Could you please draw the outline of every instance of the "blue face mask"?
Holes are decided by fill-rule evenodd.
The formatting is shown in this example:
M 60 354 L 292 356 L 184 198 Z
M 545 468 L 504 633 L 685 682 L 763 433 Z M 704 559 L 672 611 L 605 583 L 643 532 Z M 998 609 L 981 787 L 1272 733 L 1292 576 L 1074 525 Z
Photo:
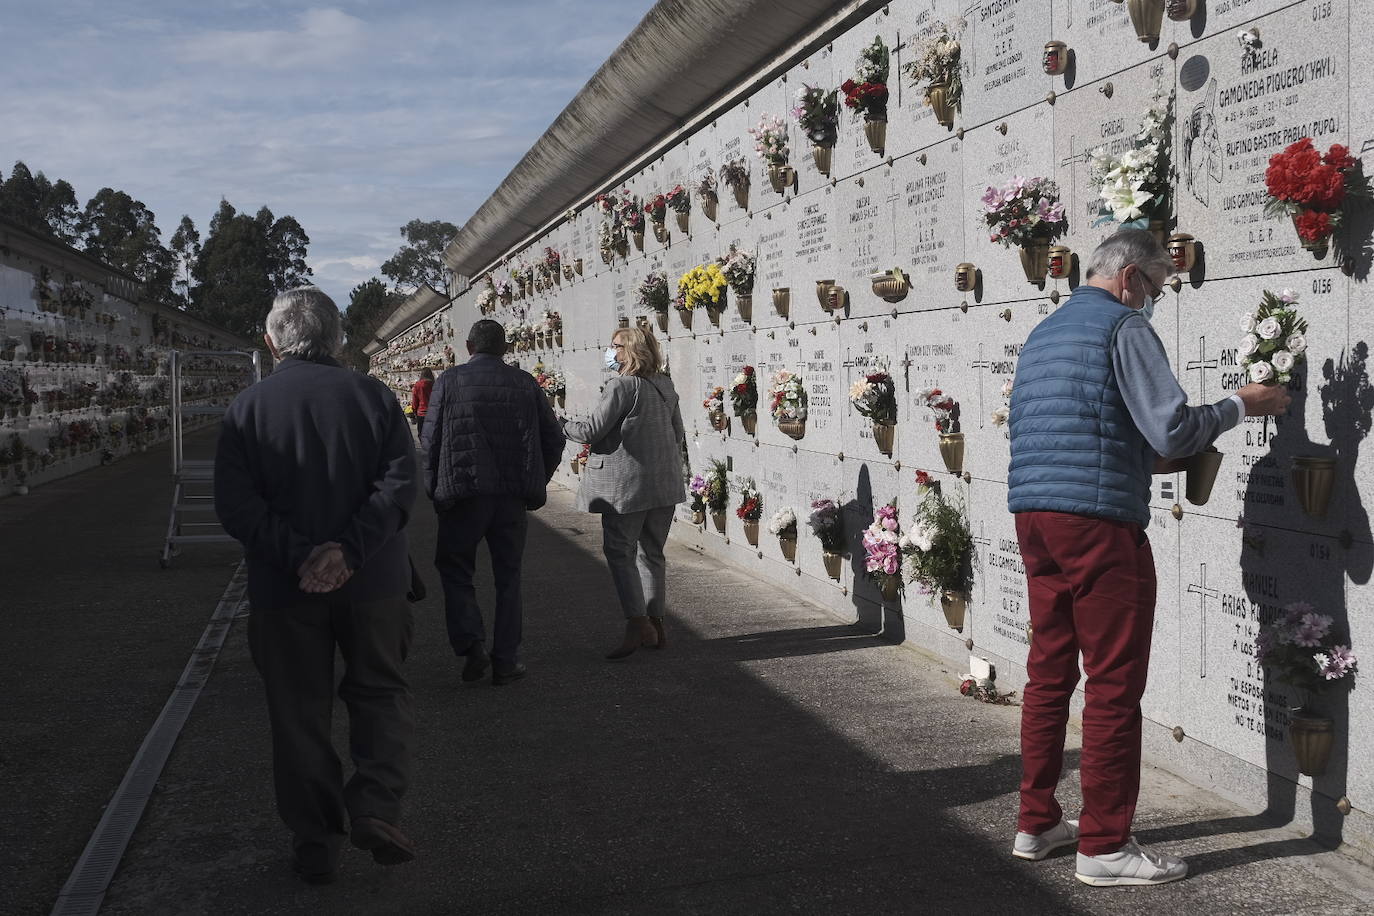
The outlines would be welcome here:
M 615 348 L 607 348 L 604 353 L 603 358 L 603 363 L 606 370 L 613 372 L 619 372 L 623 366 L 617 358 Z
M 1155 302 L 1147 300 L 1141 309 L 1141 312 L 1147 321 L 1151 321 L 1155 310 Z

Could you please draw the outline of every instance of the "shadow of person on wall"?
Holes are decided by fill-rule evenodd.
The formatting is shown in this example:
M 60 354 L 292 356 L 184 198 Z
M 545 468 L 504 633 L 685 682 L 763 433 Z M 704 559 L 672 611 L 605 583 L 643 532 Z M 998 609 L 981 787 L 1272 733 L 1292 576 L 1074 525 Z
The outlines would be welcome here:
M 852 575 L 851 599 L 861 628 L 867 632 L 881 635 L 884 639 L 899 643 L 905 640 L 904 618 L 899 607 L 888 607 L 866 569 L 862 540 L 864 531 L 872 523 L 876 507 L 868 465 L 864 462 L 859 468 L 854 497 L 843 505 L 844 531 L 848 545 Z
M 1250 683 L 1259 686 L 1258 715 L 1249 720 L 1249 730 L 1264 734 L 1267 777 L 1267 807 L 1256 819 L 1256 826 L 1291 822 L 1295 813 L 1299 773 L 1288 730 L 1292 710 L 1306 699 L 1295 689 L 1274 679 L 1274 672 L 1254 662 L 1254 645 L 1261 623 L 1276 620 L 1292 602 L 1304 602 L 1333 619 L 1333 630 L 1344 638 L 1349 632 L 1344 580 L 1368 581 L 1372 558 L 1368 516 L 1353 478 L 1360 441 L 1369 433 L 1374 394 L 1366 374 L 1367 345 L 1360 343 L 1337 361 L 1328 360 L 1321 370 L 1320 402 L 1329 446 L 1313 442 L 1307 428 L 1307 404 L 1314 367 L 1296 373 L 1289 386 L 1293 399 L 1285 417 L 1248 419 L 1244 425 L 1247 444 L 1269 449 L 1250 469 L 1244 496 L 1240 565 L 1251 614 L 1238 626 L 1237 643 L 1248 656 L 1245 664 Z M 1313 713 L 1332 717 L 1335 722 L 1335 739 L 1325 773 L 1312 778 L 1311 811 L 1314 838 L 1324 847 L 1340 844 L 1344 819 L 1333 803 L 1346 794 L 1348 711 L 1344 690 L 1314 699 Z M 1336 458 L 1336 477 L 1332 490 L 1331 511 L 1314 518 L 1300 506 L 1290 473 L 1294 458 L 1305 456 Z

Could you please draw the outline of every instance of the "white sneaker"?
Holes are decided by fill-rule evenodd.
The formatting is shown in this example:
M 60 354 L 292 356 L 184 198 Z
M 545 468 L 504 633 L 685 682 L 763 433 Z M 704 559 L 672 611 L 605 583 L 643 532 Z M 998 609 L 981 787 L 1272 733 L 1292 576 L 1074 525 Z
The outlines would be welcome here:
M 1035 861 L 1041 860 L 1057 849 L 1077 843 L 1079 834 L 1077 820 L 1063 820 L 1043 834 L 1034 835 L 1018 831 L 1014 843 L 1013 856 Z
M 1094 886 L 1131 886 L 1163 884 L 1182 879 L 1188 874 L 1187 862 L 1176 856 L 1142 849 L 1133 836 L 1124 847 L 1115 853 L 1092 856 L 1077 853 L 1076 878 L 1086 884 Z

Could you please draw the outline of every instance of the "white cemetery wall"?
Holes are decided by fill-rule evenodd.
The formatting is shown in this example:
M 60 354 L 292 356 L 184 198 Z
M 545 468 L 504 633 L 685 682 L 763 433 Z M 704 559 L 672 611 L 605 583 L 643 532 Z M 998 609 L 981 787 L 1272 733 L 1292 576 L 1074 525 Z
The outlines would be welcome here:
M 693 195 L 686 233 L 670 211 L 662 243 L 650 232 L 604 264 L 598 243 L 603 217 L 591 206 L 511 259 L 534 263 L 550 245 L 584 269 L 534 295 L 497 306 L 492 317 L 509 325 L 538 322 L 545 307 L 562 313 L 563 342 L 513 353 L 520 365 L 555 367 L 567 375 L 566 415 L 585 416 L 604 382 L 600 355 L 616 326 L 645 321 L 664 342 L 688 433 L 690 472 L 727 460 L 733 495 L 723 535 L 681 507 L 675 536 L 963 665 L 970 652 L 993 660 L 1004 689 L 1020 685 L 1031 638 L 1024 571 L 1006 501 L 1009 442 L 993 418 L 1028 333 L 1083 281 L 1083 261 L 1116 224 L 1102 220 L 1088 160 L 1095 149 L 1126 150 L 1154 97 L 1173 98 L 1174 229 L 1198 238 L 1198 265 L 1159 303 L 1153 322 L 1192 404 L 1216 402 L 1241 386 L 1239 318 L 1268 290 L 1294 289 L 1310 326 L 1308 363 L 1295 380 L 1293 410 L 1281 420 L 1249 419 L 1216 442 L 1225 457 L 1211 500 L 1200 507 L 1184 499 L 1185 474 L 1161 475 L 1152 483 L 1150 531 L 1159 581 L 1150 683 L 1145 699 L 1148 744 L 1155 761 L 1257 805 L 1286 803 L 1299 817 L 1330 824 L 1343 797 L 1354 807 L 1343 823 L 1346 840 L 1374 852 L 1374 769 L 1350 765 L 1374 752 L 1374 702 L 1365 684 L 1335 703 L 1337 747 L 1325 776 L 1298 775 L 1287 733 L 1292 692 L 1265 679 L 1253 649 L 1260 618 L 1303 600 L 1349 629 L 1355 653 L 1374 653 L 1373 543 L 1365 500 L 1374 492 L 1373 460 L 1361 452 L 1374 405 L 1369 376 L 1368 242 L 1350 277 L 1327 255 L 1303 250 L 1289 222 L 1264 217 L 1264 173 L 1269 157 L 1300 137 L 1349 144 L 1356 155 L 1374 147 L 1374 94 L 1366 90 L 1374 52 L 1354 38 L 1374 28 L 1374 5 L 1338 0 L 1202 2 L 1191 21 L 1164 20 L 1158 42 L 1139 41 L 1125 4 L 1101 0 L 896 0 L 820 48 L 619 185 L 645 199 L 681 183 Z M 916 504 L 918 469 L 967 507 L 975 542 L 973 591 L 963 632 L 947 627 L 937 602 L 914 587 L 887 603 L 864 573 L 859 538 L 875 507 L 894 500 L 906 518 Z M 988 241 L 980 199 L 985 189 L 1018 176 L 1055 179 L 1068 214 L 1072 269 L 1066 278 L 1027 283 L 1017 252 Z M 872 151 L 861 122 L 844 109 L 828 178 L 789 113 L 803 84 L 832 88 L 855 74 L 855 58 L 877 35 L 893 47 L 886 149 Z M 733 243 L 758 257 L 751 316 L 728 294 L 723 314 L 654 315 L 635 304 L 638 287 L 651 270 L 666 272 L 672 290 L 683 271 L 721 256 Z M 958 13 L 964 15 L 963 102 L 952 127 L 941 126 L 899 67 L 913 58 L 911 41 Z M 891 456 L 878 450 L 871 424 L 849 407 L 847 388 L 878 365 L 896 380 L 899 414 Z M 713 429 L 701 400 L 747 365 L 755 367 L 761 392 L 756 434 L 733 416 L 726 431 Z M 796 183 L 775 192 L 746 132 L 766 114 L 787 117 Z M 837 581 L 830 578 L 804 520 L 812 499 L 841 502 L 849 549 Z M 931 386 L 955 397 L 966 449 L 962 475 L 946 470 L 930 411 L 916 402 L 916 391 Z M 800 374 L 811 402 L 803 437 L 786 436 L 768 414 L 768 381 L 780 369 Z M 1294 456 L 1336 457 L 1333 497 L 1325 518 L 1303 512 L 1289 472 Z M 705 172 L 743 155 L 751 178 L 743 204 L 721 183 L 713 218 L 696 186 Z M 739 484 L 752 480 L 763 496 L 759 546 L 749 546 L 735 510 Z M 794 562 L 786 562 L 766 520 L 785 505 L 804 519 Z M 910 294 L 889 302 L 874 294 L 869 274 L 893 267 L 911 277 Z M 440 320 L 462 334 L 473 319 L 480 280 Z M 1041 49 L 1053 38 L 1072 49 L 1065 74 L 1044 74 Z M 828 314 L 816 295 L 818 281 L 834 281 L 847 293 L 843 309 Z M 956 290 L 954 268 L 965 261 L 977 267 L 973 289 Z M 1253 28 L 1263 38 L 1259 49 L 1245 50 L 1236 33 Z M 774 307 L 774 290 L 789 294 L 786 315 Z M 577 479 L 565 461 L 559 479 L 575 488 Z

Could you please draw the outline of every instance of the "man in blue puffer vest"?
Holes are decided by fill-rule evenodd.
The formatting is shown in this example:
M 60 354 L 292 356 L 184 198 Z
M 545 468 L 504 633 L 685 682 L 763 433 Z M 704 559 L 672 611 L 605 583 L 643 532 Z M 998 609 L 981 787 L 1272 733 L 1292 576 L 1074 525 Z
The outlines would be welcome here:
M 1251 383 L 1216 404 L 1190 407 L 1150 320 L 1173 265 L 1149 231 L 1123 228 L 1094 250 L 1087 264 L 1086 283 L 1031 333 L 1020 354 L 1011 397 L 1009 498 L 1027 577 L 1032 631 L 1022 718 L 1023 775 L 1014 855 L 1038 861 L 1059 847 L 1078 844 L 1076 878 L 1094 886 L 1161 884 L 1187 876 L 1187 864 L 1177 857 L 1140 848 L 1130 834 L 1141 774 L 1141 700 L 1148 670 L 1156 590 L 1154 563 L 1146 531 L 1152 473 L 1172 473 L 1247 416 L 1283 414 L 1291 398 L 1285 388 Z M 1086 675 L 1081 772 L 1083 803 L 1081 822 L 1065 820 L 1056 797 L 1070 700 L 1078 680 L 1080 651 Z
M 527 528 L 526 511 L 541 508 L 564 447 L 562 431 L 547 398 L 531 374 L 504 362 L 505 331 L 499 323 L 484 318 L 473 325 L 466 340 L 470 361 L 441 373 L 431 395 L 421 445 L 426 461 L 426 487 L 439 516 L 435 564 L 443 586 L 448 637 L 455 654 L 466 659 L 461 676 L 464 682 L 479 681 L 490 664 L 493 686 L 511 683 L 526 674 L 517 654 L 522 637 L 521 568 Z M 490 654 L 485 647 L 485 628 L 473 585 L 477 545 L 485 538 L 489 549 L 496 590 Z

